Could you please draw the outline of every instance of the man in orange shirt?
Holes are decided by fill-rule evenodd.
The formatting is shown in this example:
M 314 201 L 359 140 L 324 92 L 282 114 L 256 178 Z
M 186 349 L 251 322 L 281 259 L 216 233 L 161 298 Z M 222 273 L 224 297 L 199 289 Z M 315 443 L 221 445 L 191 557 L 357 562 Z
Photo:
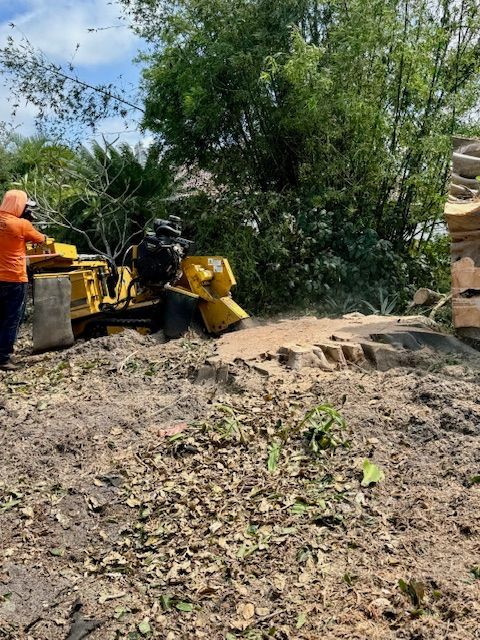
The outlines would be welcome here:
M 0 369 L 12 371 L 18 367 L 10 360 L 20 323 L 22 318 L 28 280 L 26 269 L 26 248 L 25 243 L 29 241 L 38 244 L 45 242 L 46 236 L 38 232 L 24 216 L 28 213 L 28 207 L 34 205 L 23 190 L 11 190 L 6 192 L 0 207 Z

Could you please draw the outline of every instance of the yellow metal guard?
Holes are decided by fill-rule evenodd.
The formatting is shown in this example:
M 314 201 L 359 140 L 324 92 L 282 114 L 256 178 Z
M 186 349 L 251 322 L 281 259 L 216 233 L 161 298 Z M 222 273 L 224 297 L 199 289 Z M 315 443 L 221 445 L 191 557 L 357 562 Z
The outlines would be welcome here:
M 199 307 L 208 333 L 219 333 L 249 316 L 239 305 L 232 300 L 230 292 L 236 281 L 233 272 L 227 259 L 219 256 L 194 256 L 185 258 L 182 262 L 183 275 L 179 285 L 191 291 L 199 296 Z

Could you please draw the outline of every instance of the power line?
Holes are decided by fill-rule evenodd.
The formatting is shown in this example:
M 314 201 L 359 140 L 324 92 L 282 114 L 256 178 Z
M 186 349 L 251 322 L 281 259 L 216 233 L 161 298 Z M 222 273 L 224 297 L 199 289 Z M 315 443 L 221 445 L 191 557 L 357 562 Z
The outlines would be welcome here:
M 71 82 L 110 98 L 118 102 L 126 105 L 140 112 L 145 113 L 144 109 L 121 97 L 101 87 L 96 86 L 69 75 L 65 73 L 58 68 L 44 64 L 37 60 L 29 60 L 30 64 Z

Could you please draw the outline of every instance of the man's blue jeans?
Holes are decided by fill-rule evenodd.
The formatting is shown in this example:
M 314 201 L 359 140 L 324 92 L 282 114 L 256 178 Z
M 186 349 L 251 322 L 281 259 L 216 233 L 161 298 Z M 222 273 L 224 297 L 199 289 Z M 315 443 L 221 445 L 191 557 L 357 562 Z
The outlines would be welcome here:
M 19 326 L 23 318 L 27 287 L 27 283 L 5 282 L 0 282 L 0 364 L 4 364 L 9 361 L 10 356 L 12 353 Z

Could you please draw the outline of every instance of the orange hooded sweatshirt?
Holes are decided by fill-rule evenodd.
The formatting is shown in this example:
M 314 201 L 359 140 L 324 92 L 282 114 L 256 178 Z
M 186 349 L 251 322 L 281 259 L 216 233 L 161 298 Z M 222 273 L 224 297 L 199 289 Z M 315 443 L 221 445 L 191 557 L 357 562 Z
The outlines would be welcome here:
M 25 243 L 29 241 L 37 244 L 45 242 L 45 236 L 37 231 L 28 220 L 19 218 L 23 213 L 29 197 L 24 191 L 16 190 L 11 190 L 6 192 L 0 207 L 0 282 L 27 282 L 26 261 L 26 250 Z

